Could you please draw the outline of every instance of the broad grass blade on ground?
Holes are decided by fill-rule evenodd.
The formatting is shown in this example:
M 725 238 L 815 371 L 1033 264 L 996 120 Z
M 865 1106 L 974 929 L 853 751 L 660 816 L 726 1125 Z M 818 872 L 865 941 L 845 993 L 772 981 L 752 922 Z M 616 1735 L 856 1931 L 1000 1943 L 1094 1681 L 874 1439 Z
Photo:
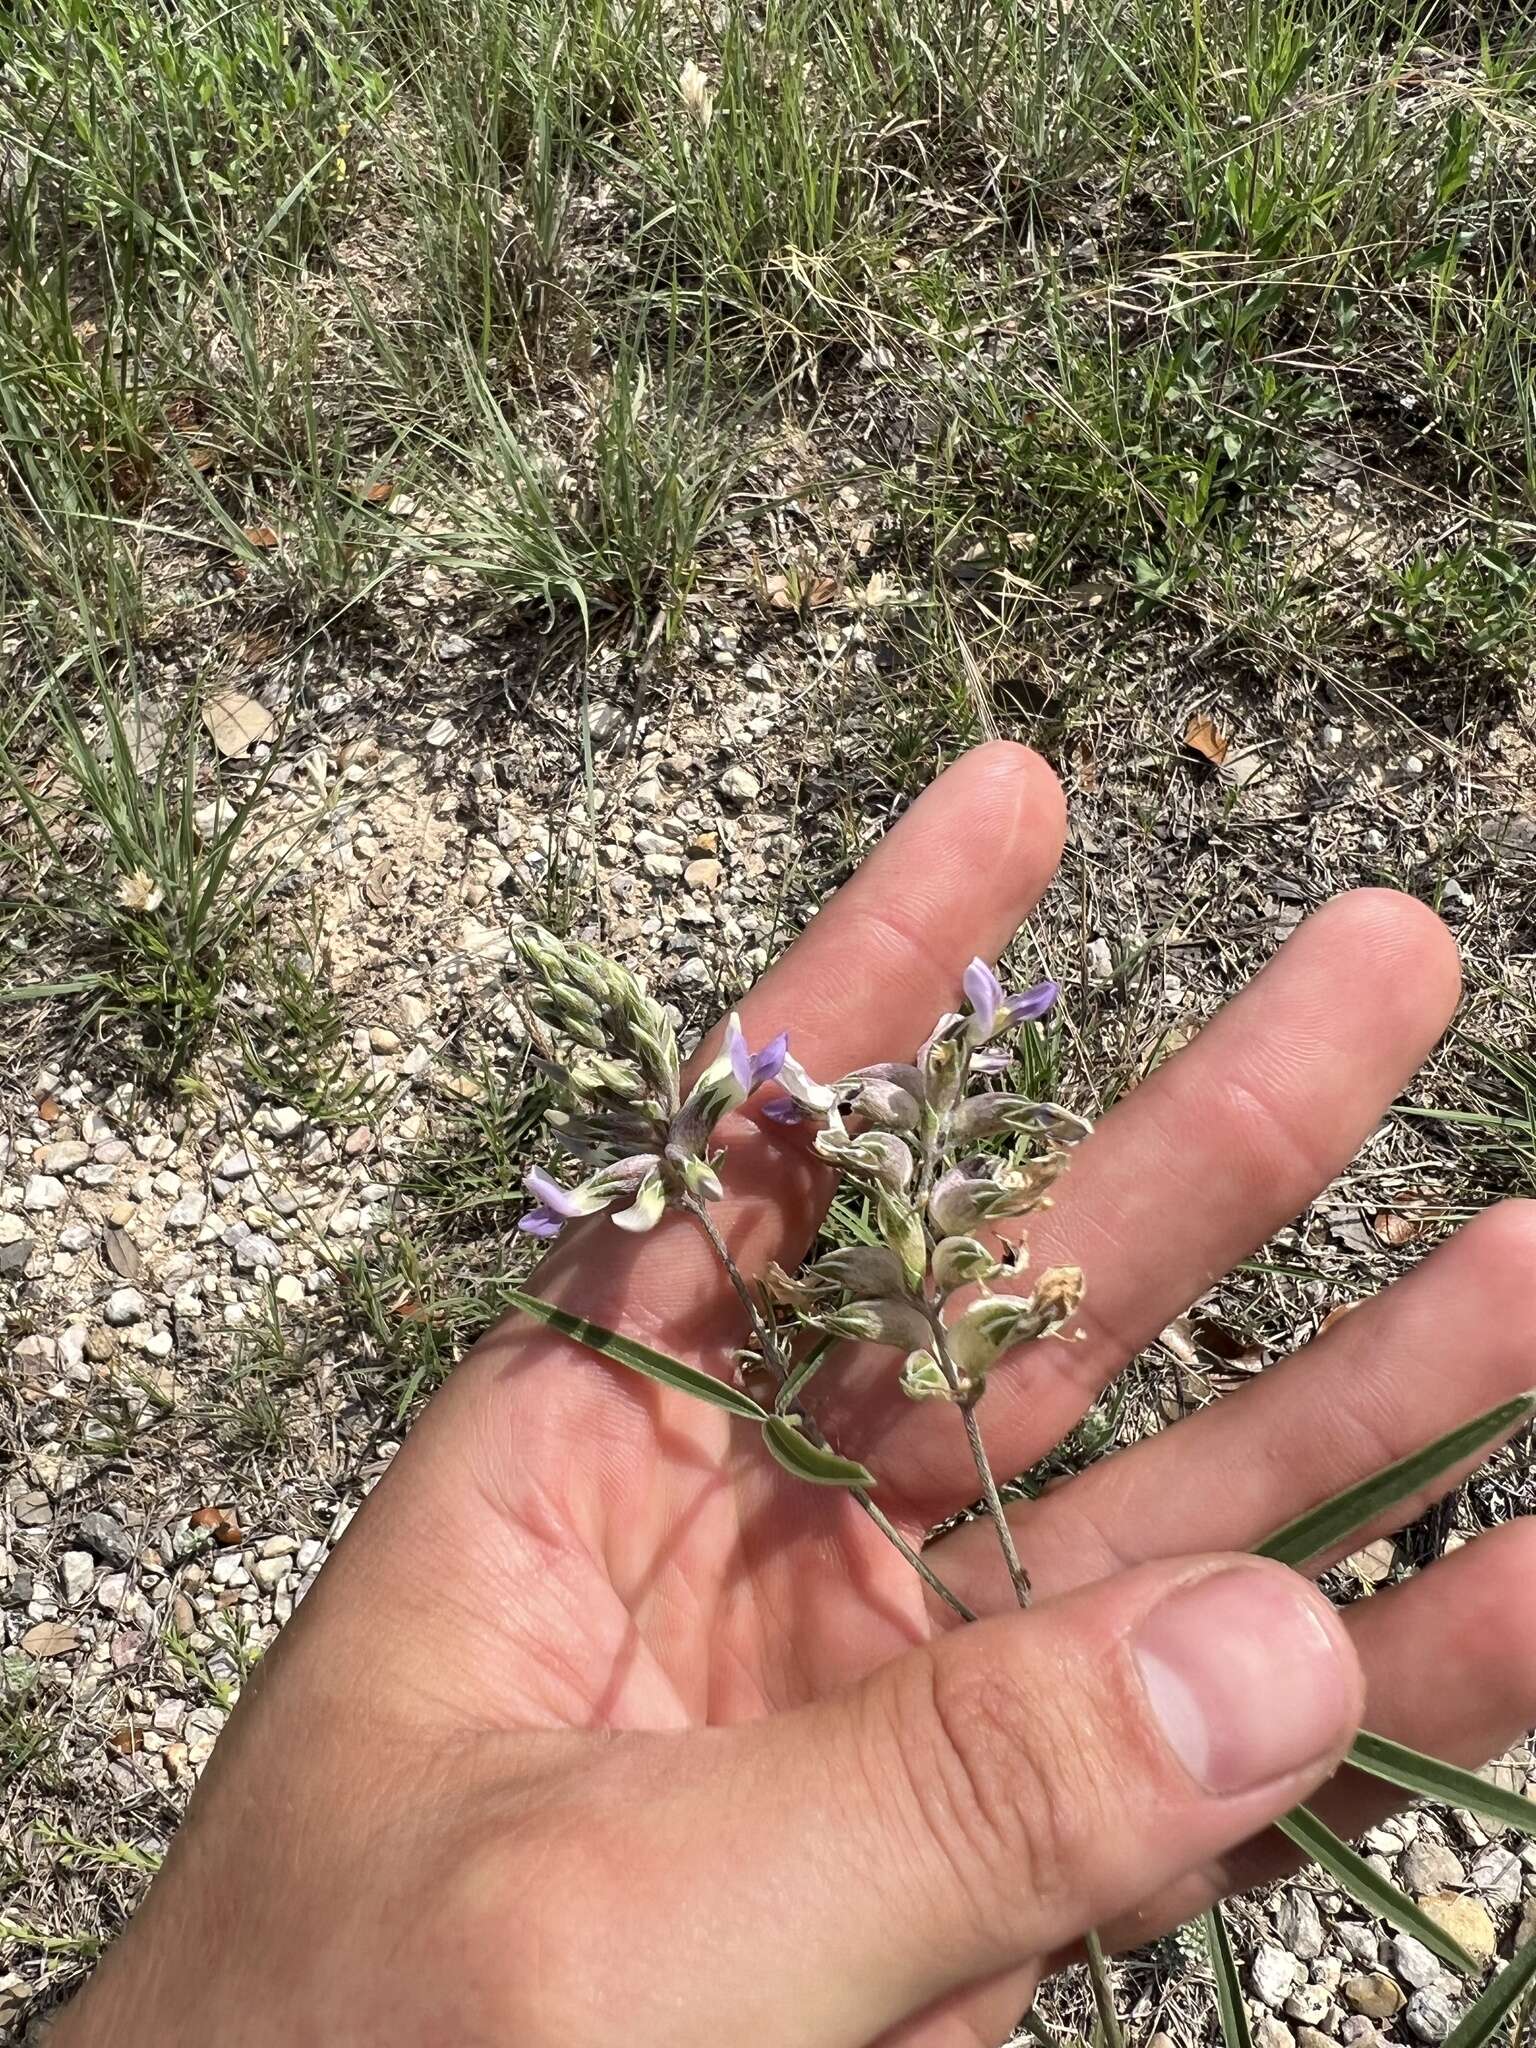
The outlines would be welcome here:
M 1509 2048 L 1529 2048 L 1532 2008 L 1526 2004 L 1523 2026 L 1516 2010 L 1536 1986 L 1536 1938 L 1526 1943 L 1485 1988 L 1447 2038 L 1444 2048 L 1490 2048 L 1508 2041 Z
M 1210 1955 L 1215 1983 L 1219 2023 L 1225 2048 L 1252 2048 L 1252 2040 L 1241 1983 L 1227 1930 L 1223 1908 L 1218 1903 L 1203 1914 L 1200 1921 Z
M 1363 1908 L 1416 1938 L 1461 1975 L 1476 1976 L 1481 1968 L 1473 1957 L 1409 1896 L 1385 1878 L 1306 1807 L 1298 1807 L 1275 1824 L 1310 1860 L 1320 1865 Z
M 1536 1411 L 1536 1394 L 1525 1394 L 1500 1404 L 1293 1521 L 1255 1547 L 1255 1553 L 1299 1568 L 1339 1548 L 1389 1512 L 1522 1426 Z
M 1492 1783 L 1477 1774 L 1436 1759 L 1372 1733 L 1362 1732 L 1349 1751 L 1349 1764 L 1415 1795 L 1469 1812 L 1499 1828 L 1512 1828 L 1536 1840 L 1536 1802 Z

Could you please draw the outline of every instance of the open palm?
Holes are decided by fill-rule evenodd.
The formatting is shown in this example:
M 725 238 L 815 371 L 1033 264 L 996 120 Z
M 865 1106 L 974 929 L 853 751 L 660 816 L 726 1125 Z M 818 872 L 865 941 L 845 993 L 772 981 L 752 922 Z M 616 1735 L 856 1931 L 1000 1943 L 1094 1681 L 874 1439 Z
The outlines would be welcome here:
M 1201 1804 L 1149 1758 L 1110 1665 L 1127 1622 L 1180 1560 L 1244 1550 L 1278 1525 L 1532 1380 L 1536 1209 L 1513 1204 L 1477 1220 L 1412 1275 L 1237 1395 L 1013 1512 L 1038 1611 L 968 1630 L 964 1665 L 935 1655 L 954 1622 L 846 1495 L 801 1485 L 766 1460 L 752 1431 L 514 1319 L 490 1333 L 431 1407 L 242 1703 L 147 1908 L 57 2038 L 85 2042 L 510 2043 L 715 2042 L 726 2025 L 762 2042 L 975 2044 L 1005 2039 L 1041 1970 L 1096 1923 L 1129 1942 L 1272 1868 L 1280 1849 L 1261 1827 L 1298 1789 L 1283 1772 L 1260 1797 Z M 1085 1269 L 1084 1342 L 1043 1342 L 994 1372 L 981 1415 L 998 1469 L 1022 1470 L 1060 1441 L 1111 1377 L 1173 1317 L 1306 1204 L 1347 1161 L 1441 1032 L 1457 996 L 1455 952 L 1441 924 L 1408 898 L 1370 892 L 1340 900 L 1305 924 L 1248 992 L 1103 1122 L 1030 1232 L 1036 1259 Z M 938 782 L 742 1007 L 753 1040 L 784 1027 L 813 1076 L 912 1053 L 975 954 L 997 955 L 1048 880 L 1061 846 L 1061 794 L 1036 756 L 999 744 L 968 756 Z M 1532 1529 L 1515 1524 L 1348 1615 L 1375 1730 L 1470 1764 L 1526 1726 L 1536 1694 Z M 572 1231 L 538 1272 L 538 1292 L 721 1374 L 743 1335 L 740 1308 L 686 1217 L 625 1238 L 599 1218 Z M 975 1477 L 957 1416 L 901 1397 L 890 1352 L 849 1349 L 817 1381 L 820 1427 L 878 1475 L 880 1504 L 916 1541 L 975 1497 Z M 745 1118 L 733 1138 L 722 1225 L 744 1269 L 798 1258 L 813 1235 L 828 1184 L 797 1134 Z M 988 1529 L 966 1523 L 928 1553 L 940 1575 L 983 1612 L 1007 1613 L 1012 1595 Z M 1372 1813 L 1384 1790 L 1342 1773 L 1313 1802 L 1346 1833 Z M 1359 1697 L 1336 1708 L 1342 1744 Z

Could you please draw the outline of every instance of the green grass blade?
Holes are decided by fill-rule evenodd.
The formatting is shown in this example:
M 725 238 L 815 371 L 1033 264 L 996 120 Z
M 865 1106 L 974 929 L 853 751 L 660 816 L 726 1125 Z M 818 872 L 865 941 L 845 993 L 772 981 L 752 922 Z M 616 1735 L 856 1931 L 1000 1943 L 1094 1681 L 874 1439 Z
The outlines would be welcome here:
M 1344 1544 L 1396 1505 L 1413 1496 L 1529 1419 L 1536 1410 L 1536 1393 L 1524 1393 L 1497 1406 L 1287 1524 L 1255 1548 L 1255 1554 L 1298 1567 Z
M 80 994 L 102 985 L 103 976 L 89 975 L 70 980 L 51 983 L 38 983 L 0 987 L 0 1002 L 28 1002 Z
M 523 1290 L 511 1287 L 507 1292 L 512 1304 L 552 1329 L 604 1357 L 661 1384 L 690 1395 L 740 1417 L 761 1422 L 769 1419 L 762 1408 L 745 1393 L 697 1368 L 589 1320 L 577 1316 Z
M 1462 2018 L 1444 2044 L 1444 2048 L 1483 2048 L 1489 2044 L 1522 1997 L 1536 1982 L 1536 1938 L 1523 1946 L 1484 1990 Z M 1516 2037 L 1523 2047 L 1526 2037 L 1521 2034 Z
M 1362 1907 L 1415 1937 L 1461 1975 L 1478 1975 L 1480 1967 L 1474 1958 L 1409 1897 L 1375 1870 L 1369 1863 L 1306 1807 L 1298 1807 L 1275 1824 L 1312 1861 L 1320 1864 Z
M 830 1336 L 822 1338 L 787 1376 L 776 1398 L 775 1407 L 779 1414 L 787 1414 L 802 1390 L 814 1375 L 831 1350 L 836 1340 Z
M 1236 1964 L 1232 1952 L 1223 1912 L 1219 1904 L 1208 1909 L 1200 1918 L 1212 1961 L 1222 2038 L 1226 2048 L 1252 2048 L 1252 2039 Z
M 861 1464 L 813 1443 L 785 1417 L 774 1416 L 763 1419 L 763 1435 L 766 1446 L 777 1462 L 797 1477 L 815 1484 L 872 1489 L 876 1483 L 872 1474 Z
M 1471 1812 L 1499 1827 L 1508 1827 L 1536 1839 L 1536 1801 L 1491 1783 L 1473 1773 L 1363 1730 L 1349 1753 L 1348 1762 L 1360 1770 L 1413 1793 Z

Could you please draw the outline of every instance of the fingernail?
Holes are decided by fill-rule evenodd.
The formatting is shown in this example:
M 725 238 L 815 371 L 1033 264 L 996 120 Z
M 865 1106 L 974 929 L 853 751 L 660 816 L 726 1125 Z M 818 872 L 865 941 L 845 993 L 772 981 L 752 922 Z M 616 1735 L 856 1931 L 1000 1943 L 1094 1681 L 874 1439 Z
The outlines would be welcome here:
M 1357 1710 L 1357 1687 L 1352 1653 L 1338 1626 L 1318 1611 L 1317 1596 L 1295 1575 L 1272 1568 L 1238 1567 L 1217 1572 L 1177 1591 L 1146 1615 L 1132 1641 L 1133 1652 L 1152 1712 L 1170 1747 L 1193 1778 L 1213 1795 L 1228 1796 L 1258 1788 L 1323 1758 L 1346 1738 Z

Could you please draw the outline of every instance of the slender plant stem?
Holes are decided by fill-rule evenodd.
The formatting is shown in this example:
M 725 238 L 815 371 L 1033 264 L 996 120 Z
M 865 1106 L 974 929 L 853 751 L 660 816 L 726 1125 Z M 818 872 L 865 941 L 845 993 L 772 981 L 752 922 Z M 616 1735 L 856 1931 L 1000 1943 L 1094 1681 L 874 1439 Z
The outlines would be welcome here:
M 1126 2048 L 1115 2005 L 1109 1966 L 1097 1933 L 1091 1930 L 1084 1936 L 1088 1971 L 1098 2017 L 1106 2048 Z
M 1019 1608 L 1026 1608 L 1030 1605 L 1031 1590 L 1029 1577 L 1019 1557 L 984 1442 L 974 1401 L 962 1402 L 962 1413 L 975 1467 Z
M 979 1619 L 977 1612 L 939 1578 L 916 1548 L 909 1542 L 862 1488 L 851 1489 L 856 1501 L 874 1524 L 896 1548 L 928 1587 L 966 1623 Z
M 765 1364 L 774 1369 L 781 1368 L 782 1360 L 776 1335 L 765 1319 L 734 1259 L 729 1247 L 710 1216 L 704 1203 L 690 1197 L 681 1204 L 696 1220 L 705 1234 L 746 1312 L 750 1326 L 763 1352 Z

